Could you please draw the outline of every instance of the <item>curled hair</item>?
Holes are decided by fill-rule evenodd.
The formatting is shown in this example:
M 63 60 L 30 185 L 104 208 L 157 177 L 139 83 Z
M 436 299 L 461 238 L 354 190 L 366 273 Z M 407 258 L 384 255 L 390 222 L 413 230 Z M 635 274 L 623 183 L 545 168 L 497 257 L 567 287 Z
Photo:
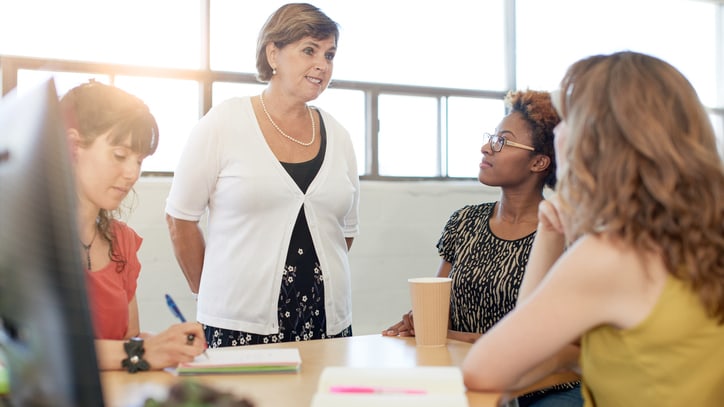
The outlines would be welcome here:
M 551 96 L 549 92 L 527 90 L 525 91 L 512 91 L 507 94 L 505 98 L 505 103 L 510 113 L 515 112 L 519 112 L 530 127 L 533 146 L 535 150 L 534 154 L 543 154 L 550 158 L 550 164 L 546 170 L 544 181 L 544 185 L 554 189 L 556 182 L 556 163 L 554 147 L 554 135 L 553 130 L 560 120 L 551 100 Z
M 321 11 L 318 7 L 305 3 L 290 3 L 281 7 L 269 17 L 261 29 L 258 37 L 256 65 L 257 71 L 257 79 L 262 82 L 268 82 L 272 76 L 272 69 L 267 58 L 266 51 L 267 44 L 272 43 L 280 49 L 305 37 L 311 37 L 317 40 L 322 40 L 333 36 L 335 40 L 335 47 L 339 38 L 339 31 L 338 24 Z
M 559 188 L 564 210 L 570 223 L 568 232 L 573 241 L 584 234 L 606 233 L 617 237 L 635 250 L 661 253 L 669 273 L 690 285 L 711 315 L 724 323 L 724 187 L 724 171 L 710 120 L 694 89 L 685 77 L 673 67 L 660 59 L 634 52 L 620 52 L 615 54 L 593 56 L 573 64 L 562 80 L 560 106 L 569 131 L 563 151 L 569 165 L 559 173 Z
M 153 154 L 158 146 L 158 126 L 147 105 L 140 99 L 118 88 L 91 80 L 70 90 L 61 98 L 60 107 L 67 128 L 78 130 L 81 147 L 88 147 L 100 136 L 107 136 L 110 145 L 120 145 L 130 140 L 131 151 L 144 157 Z M 113 212 L 101 208 L 97 218 L 97 229 L 110 244 L 109 256 L 116 263 L 118 272 L 122 270 L 127 262 L 114 249 L 115 240 L 111 228 L 111 222 L 115 217 Z

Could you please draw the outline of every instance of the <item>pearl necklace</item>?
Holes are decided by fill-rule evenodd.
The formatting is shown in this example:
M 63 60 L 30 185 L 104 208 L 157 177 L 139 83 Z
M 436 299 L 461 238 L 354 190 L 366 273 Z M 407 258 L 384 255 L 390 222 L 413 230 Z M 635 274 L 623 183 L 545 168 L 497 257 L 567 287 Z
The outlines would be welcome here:
M 273 120 L 271 116 L 267 110 L 263 97 L 263 91 L 259 96 L 262 107 L 265 114 L 268 119 L 273 126 L 281 135 L 290 140 L 294 142 L 303 146 L 307 147 L 313 144 L 315 140 L 316 132 L 315 122 L 313 116 L 312 110 L 307 105 L 306 107 L 309 113 L 310 118 L 312 125 L 312 136 L 310 142 L 303 142 L 286 134 Z

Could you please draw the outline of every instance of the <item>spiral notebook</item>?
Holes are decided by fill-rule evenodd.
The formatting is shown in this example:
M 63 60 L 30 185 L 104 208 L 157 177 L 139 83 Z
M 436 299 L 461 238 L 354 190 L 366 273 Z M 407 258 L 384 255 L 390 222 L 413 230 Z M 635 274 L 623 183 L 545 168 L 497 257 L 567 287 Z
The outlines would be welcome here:
M 211 348 L 206 351 L 207 356 L 202 354 L 196 357 L 194 361 L 179 364 L 176 369 L 176 373 L 180 375 L 221 374 L 260 373 L 291 373 L 298 372 L 301 366 L 301 358 L 297 348 L 270 348 L 257 349 L 252 346 L 241 346 L 239 347 Z

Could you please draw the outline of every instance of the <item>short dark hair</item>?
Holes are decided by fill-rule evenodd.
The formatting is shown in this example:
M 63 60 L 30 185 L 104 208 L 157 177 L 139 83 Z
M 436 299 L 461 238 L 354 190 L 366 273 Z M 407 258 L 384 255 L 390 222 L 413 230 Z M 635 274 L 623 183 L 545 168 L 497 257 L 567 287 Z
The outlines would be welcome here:
M 557 182 L 556 175 L 556 162 L 554 144 L 554 135 L 553 130 L 560 121 L 560 119 L 551 101 L 551 96 L 549 92 L 529 90 L 524 91 L 512 91 L 507 94 L 505 98 L 506 107 L 509 109 L 509 113 L 516 112 L 520 113 L 531 129 L 532 141 L 536 153 L 545 155 L 549 157 L 550 161 L 544 181 L 544 185 L 554 189 Z

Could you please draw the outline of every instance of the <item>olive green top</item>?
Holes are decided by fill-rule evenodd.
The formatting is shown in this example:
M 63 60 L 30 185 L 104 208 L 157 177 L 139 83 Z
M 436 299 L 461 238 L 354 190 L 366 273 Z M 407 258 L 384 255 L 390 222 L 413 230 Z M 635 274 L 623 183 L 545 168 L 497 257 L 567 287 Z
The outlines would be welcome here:
M 717 406 L 724 401 L 724 327 L 707 315 L 697 295 L 681 281 L 670 276 L 658 301 L 646 319 L 635 328 L 622 330 L 607 326 L 601 326 L 588 332 L 582 339 L 581 364 L 583 375 L 582 390 L 586 406 L 658 406 Z

